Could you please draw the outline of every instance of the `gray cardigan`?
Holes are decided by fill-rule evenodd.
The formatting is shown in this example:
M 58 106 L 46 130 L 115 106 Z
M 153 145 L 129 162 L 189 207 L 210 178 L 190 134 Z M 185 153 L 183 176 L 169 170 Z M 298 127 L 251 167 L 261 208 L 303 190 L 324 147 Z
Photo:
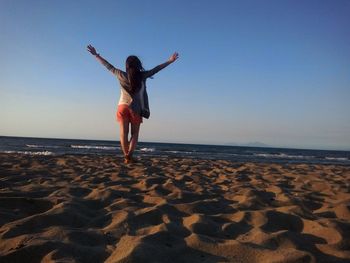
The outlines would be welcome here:
M 130 96 L 130 100 L 131 102 L 129 106 L 133 111 L 143 117 L 148 119 L 150 115 L 148 96 L 146 88 L 146 80 L 151 77 L 162 69 L 172 63 L 169 61 L 159 65 L 152 69 L 147 71 L 142 71 L 142 78 L 143 90 L 141 90 L 144 94 L 138 94 L 132 95 L 128 93 L 130 83 L 128 79 L 127 73 L 121 70 L 116 68 L 107 61 L 101 57 L 98 57 L 102 60 L 102 64 L 118 78 L 122 91 L 126 96 Z

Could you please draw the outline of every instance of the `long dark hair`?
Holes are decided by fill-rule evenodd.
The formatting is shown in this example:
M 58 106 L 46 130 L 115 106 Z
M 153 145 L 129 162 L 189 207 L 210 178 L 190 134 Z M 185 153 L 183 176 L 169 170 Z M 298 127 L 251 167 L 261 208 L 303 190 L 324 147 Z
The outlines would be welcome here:
M 142 75 L 141 71 L 144 71 L 144 69 L 141 62 L 137 56 L 131 55 L 126 60 L 126 71 L 130 85 L 130 89 L 127 91 L 132 95 L 136 93 L 141 89 L 142 81 Z

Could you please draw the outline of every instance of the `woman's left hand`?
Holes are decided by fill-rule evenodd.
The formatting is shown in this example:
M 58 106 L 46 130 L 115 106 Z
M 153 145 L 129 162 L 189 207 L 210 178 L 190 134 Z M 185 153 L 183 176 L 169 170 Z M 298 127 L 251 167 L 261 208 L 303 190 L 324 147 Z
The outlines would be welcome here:
M 96 56 L 97 54 L 96 50 L 90 43 L 87 47 L 87 49 L 92 55 Z

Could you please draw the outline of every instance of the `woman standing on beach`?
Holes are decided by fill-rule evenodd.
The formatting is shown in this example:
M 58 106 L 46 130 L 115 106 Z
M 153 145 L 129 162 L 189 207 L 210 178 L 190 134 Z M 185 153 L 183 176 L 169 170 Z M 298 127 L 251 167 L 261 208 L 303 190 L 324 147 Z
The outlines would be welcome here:
M 178 53 L 175 52 L 169 59 L 168 61 L 155 67 L 151 70 L 145 71 L 139 58 L 135 56 L 129 56 L 126 60 L 126 72 L 116 68 L 97 53 L 96 49 L 92 46 L 88 44 L 87 49 L 102 64 L 118 78 L 121 88 L 121 94 L 117 111 L 117 119 L 120 124 L 120 137 L 121 147 L 124 154 L 124 162 L 128 163 L 132 162 L 132 156 L 137 144 L 138 140 L 140 125 L 142 122 L 142 117 L 149 118 L 150 114 L 148 102 L 148 98 L 146 88 L 146 79 L 152 76 L 178 59 Z M 130 140 L 128 139 L 129 135 L 129 126 L 131 126 L 131 135 Z

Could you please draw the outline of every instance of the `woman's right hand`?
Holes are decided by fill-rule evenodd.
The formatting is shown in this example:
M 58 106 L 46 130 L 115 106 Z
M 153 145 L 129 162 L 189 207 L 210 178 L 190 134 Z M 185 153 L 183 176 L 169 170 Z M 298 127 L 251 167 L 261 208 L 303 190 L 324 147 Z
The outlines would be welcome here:
M 87 49 L 92 55 L 96 56 L 97 54 L 96 50 L 90 43 L 87 47 Z
M 179 55 L 176 51 L 169 59 L 169 63 L 170 61 L 171 63 L 178 59 Z

